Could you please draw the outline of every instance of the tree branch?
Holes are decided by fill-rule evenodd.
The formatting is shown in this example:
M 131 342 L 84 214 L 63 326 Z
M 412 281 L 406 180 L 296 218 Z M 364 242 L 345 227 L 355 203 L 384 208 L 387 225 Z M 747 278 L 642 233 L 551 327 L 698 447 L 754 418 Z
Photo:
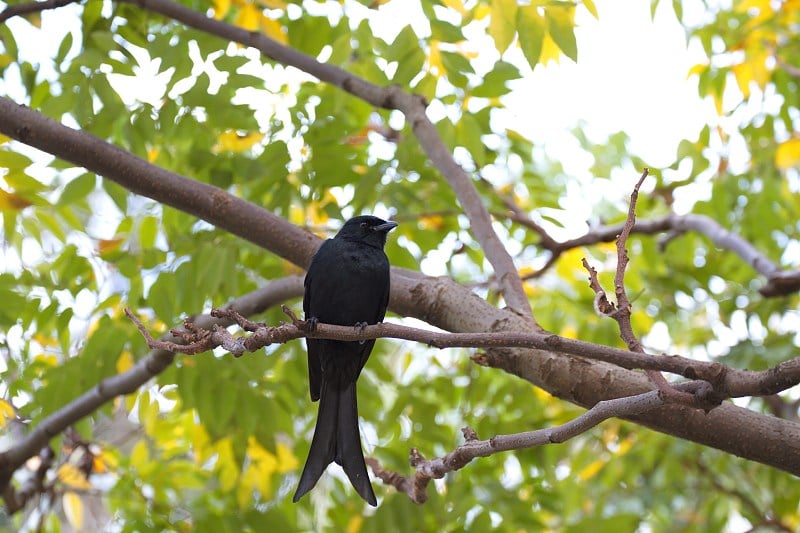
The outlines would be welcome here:
M 773 297 L 791 294 L 800 290 L 800 269 L 790 270 L 783 270 L 741 236 L 726 229 L 713 219 L 705 215 L 693 214 L 679 215 L 674 213 L 658 218 L 636 221 L 630 233 L 650 235 L 667 232 L 675 234 L 693 231 L 707 237 L 718 247 L 732 251 L 766 279 L 767 283 L 758 290 L 763 296 Z M 553 239 L 546 233 L 545 229 L 517 207 L 513 208 L 507 204 L 509 209 L 508 218 L 532 230 L 540 236 L 539 246 L 551 252 L 551 263 L 565 251 L 578 247 L 615 241 L 625 227 L 625 223 L 592 228 L 585 234 L 579 237 L 560 242 Z
M 658 391 L 651 391 L 635 396 L 601 401 L 578 417 L 560 426 L 507 435 L 499 435 L 486 440 L 479 440 L 472 429 L 464 428 L 465 443 L 446 455 L 428 460 L 424 459 L 416 448 L 412 449 L 410 454 L 411 464 L 416 470 L 412 476 L 407 477 L 395 472 L 385 471 L 374 457 L 367 460 L 375 475 L 401 492 L 405 492 L 414 503 L 421 504 L 427 500 L 426 488 L 431 480 L 443 478 L 446 474 L 461 469 L 474 459 L 508 451 L 526 449 L 554 443 L 562 443 L 587 431 L 608 418 L 629 416 L 643 413 L 663 405 L 664 401 Z
M 9 19 L 15 16 L 20 16 L 52 9 L 56 9 L 78 1 L 79 0 L 46 0 L 44 1 L 19 4 L 6 7 L 0 14 L 0 24 L 4 23 Z
M 640 369 L 671 372 L 693 380 L 707 381 L 715 393 L 703 399 L 718 402 L 723 398 L 774 394 L 800 383 L 800 357 L 760 372 L 735 369 L 722 364 L 698 361 L 679 356 L 652 355 L 593 344 L 546 333 L 453 333 L 425 330 L 396 324 L 384 323 L 359 328 L 319 323 L 311 330 L 284 305 L 284 310 L 293 322 L 274 326 L 247 321 L 234 308 L 212 309 L 211 316 L 225 319 L 225 324 L 238 323 L 253 334 L 236 336 L 220 326 L 202 329 L 196 325 L 172 332 L 173 336 L 181 338 L 179 343 L 169 339 L 155 340 L 134 314 L 126 309 L 126 315 L 135 323 L 151 348 L 190 355 L 201 353 L 221 346 L 237 358 L 275 343 L 282 343 L 301 338 L 329 339 L 354 342 L 382 338 L 390 338 L 414 341 L 438 348 L 461 347 L 483 348 L 522 347 L 547 349 L 573 356 L 610 363 L 628 369 Z
M 632 352 L 644 353 L 643 347 L 635 334 L 630 320 L 632 305 L 627 295 L 624 282 L 625 273 L 629 260 L 626 244 L 636 221 L 635 210 L 640 187 L 648 175 L 650 170 L 645 169 L 635 186 L 630 198 L 628 214 L 622 230 L 616 240 L 617 258 L 617 265 L 614 279 L 615 295 L 617 301 L 616 305 L 609 302 L 598 280 L 596 270 L 590 267 L 585 257 L 582 261 L 590 276 L 590 286 L 596 293 L 599 305 L 595 306 L 604 314 L 612 318 L 617 322 L 621 338 Z M 664 397 L 676 402 L 692 405 L 695 400 L 691 394 L 679 392 L 672 387 L 658 370 L 648 369 L 646 373 Z

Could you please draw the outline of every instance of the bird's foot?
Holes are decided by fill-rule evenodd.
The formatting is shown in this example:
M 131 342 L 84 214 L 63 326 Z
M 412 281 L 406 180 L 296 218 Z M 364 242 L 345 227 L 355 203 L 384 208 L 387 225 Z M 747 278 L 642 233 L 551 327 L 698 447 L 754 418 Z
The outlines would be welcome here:
M 305 320 L 305 328 L 307 332 L 314 332 L 316 329 L 319 322 L 319 320 L 315 317 L 310 317 Z
M 354 325 L 354 328 L 360 332 L 364 331 L 368 325 L 368 323 L 364 321 L 363 322 L 359 322 Z M 359 344 L 363 345 L 366 341 L 364 340 L 359 340 Z

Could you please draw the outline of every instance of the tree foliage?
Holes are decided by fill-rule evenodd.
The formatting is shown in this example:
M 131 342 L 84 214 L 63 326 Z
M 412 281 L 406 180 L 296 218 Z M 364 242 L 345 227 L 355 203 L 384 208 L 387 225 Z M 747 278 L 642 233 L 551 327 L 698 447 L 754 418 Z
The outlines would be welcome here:
M 540 327 L 559 336 L 622 348 L 616 322 L 599 314 L 580 259 L 589 258 L 610 294 L 617 254 L 601 230 L 625 222 L 632 185 L 647 162 L 631 153 L 623 131 L 596 143 L 580 126 L 573 132 L 596 180 L 608 180 L 618 195 L 595 198 L 592 213 L 579 212 L 564 199 L 570 190 L 592 195 L 591 183 L 566 174 L 562 165 L 521 133 L 496 125 L 514 82 L 545 66 L 580 60 L 576 16 L 601 17 L 593 2 L 421 0 L 416 22 L 381 38 L 394 2 L 148 0 L 143 2 L 88 0 L 36 4 L 8 1 L 0 19 L 0 206 L 3 222 L 0 322 L 2 450 L 10 450 L 48 419 L 106 380 L 146 366 L 151 350 L 123 310 L 130 307 L 150 329 L 163 334 L 186 318 L 288 280 L 258 319 L 274 326 L 287 319 L 278 306 L 285 301 L 298 311 L 302 270 L 317 240 L 289 232 L 290 222 L 325 238 L 347 217 L 371 211 L 400 222 L 386 249 L 395 271 L 392 283 L 445 275 L 499 310 L 506 305 L 525 315 L 491 242 L 501 242 L 513 257 L 522 293 Z M 377 480 L 378 509 L 366 509 L 341 474 L 328 473 L 310 497 L 295 505 L 290 501 L 314 425 L 315 408 L 308 400 L 304 345 L 294 341 L 236 359 L 220 350 L 166 359 L 151 380 L 78 417 L 13 469 L 0 524 L 11 528 L 92 530 L 112 525 L 122 531 L 402 530 L 739 531 L 751 526 L 790 531 L 800 527 L 800 464 L 780 469 L 690 441 L 694 435 L 667 434 L 651 419 L 611 419 L 571 441 L 474 460 L 429 488 L 425 506 Z M 708 58 L 687 73 L 718 114 L 697 136 L 681 141 L 671 165 L 652 169 L 636 210 L 642 224 L 627 243 L 631 261 L 624 284 L 633 301 L 631 324 L 645 347 L 759 372 L 794 359 L 797 347 L 800 91 L 800 5 L 797 1 L 736 0 L 730 8 L 704 4 L 701 22 L 685 18 L 679 1 L 671 7 Z M 440 349 L 382 338 L 360 380 L 359 395 L 365 451 L 385 469 L 409 476 L 409 447 L 428 457 L 442 456 L 464 442 L 459 429 L 468 425 L 482 438 L 562 425 L 602 398 L 562 376 L 557 384 L 546 368 L 527 370 L 510 352 Z M 92 160 L 64 136 L 64 148 L 36 151 L 45 137 L 37 122 L 13 128 L 8 104 L 20 104 L 59 123 L 119 147 Z M 394 295 L 388 320 L 399 323 L 407 315 L 453 331 L 469 331 L 473 301 L 451 306 L 443 284 L 442 304 L 429 306 Z M 735 401 L 761 421 L 776 416 L 789 441 L 798 431 L 796 392 L 752 394 Z M 361 81 L 423 97 L 445 152 L 437 151 L 421 120 L 390 98 L 372 101 Z M 191 180 L 157 198 L 127 159 L 130 153 L 162 170 Z M 218 190 L 261 207 L 279 219 L 235 218 Z M 766 434 L 740 446 L 798 457 L 797 447 Z M 582 243 L 555 239 L 574 219 L 588 219 Z M 717 223 L 716 229 L 670 219 L 689 212 Z M 62 39 L 43 53 L 34 48 L 59 26 Z M 296 50 L 342 71 L 306 67 Z M 725 419 L 722 407 L 687 420 Z M 252 47 L 264 41 L 282 56 L 261 55 Z M 474 212 L 492 213 L 492 225 L 481 225 Z M 457 181 L 456 163 L 468 173 L 467 185 Z M 477 191 L 480 202 L 470 204 L 464 190 Z M 647 233 L 646 222 L 659 220 L 665 225 Z M 127 186 L 113 176 L 135 176 Z

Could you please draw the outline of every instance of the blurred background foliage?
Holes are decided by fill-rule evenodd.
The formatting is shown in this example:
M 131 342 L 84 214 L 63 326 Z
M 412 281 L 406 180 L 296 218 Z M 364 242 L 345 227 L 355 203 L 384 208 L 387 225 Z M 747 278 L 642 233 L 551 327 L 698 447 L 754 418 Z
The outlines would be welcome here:
M 54 439 L 53 493 L 12 516 L 0 515 L 0 526 L 32 530 L 195 531 L 331 530 L 355 532 L 401 531 L 694 531 L 797 530 L 800 485 L 789 475 L 614 419 L 568 443 L 482 459 L 436 483 L 428 503 L 420 507 L 376 481 L 379 508 L 368 510 L 341 475 L 328 474 L 309 498 L 294 506 L 290 500 L 309 442 L 317 408 L 308 402 L 304 345 L 296 341 L 236 360 L 221 353 L 181 357 L 152 383 L 81 421 L 70 435 Z M 48 15 L 32 14 L 22 23 L 0 25 L 0 93 L 73 127 L 92 133 L 167 169 L 228 190 L 324 237 L 333 234 L 343 218 L 368 211 L 400 221 L 387 247 L 392 264 L 455 278 L 496 303 L 490 271 L 449 186 L 430 163 L 400 113 L 381 110 L 243 48 L 125 3 L 89 0 L 60 9 L 71 28 L 43 61 L 32 61 L 24 50 L 48 31 Z M 176 210 L 130 193 L 88 172 L 1 138 L 0 187 L 4 268 L 0 278 L 1 427 L 3 448 L 13 444 L 15 431 L 31 426 L 107 376 L 122 372 L 147 352 L 145 342 L 121 311 L 128 305 L 159 332 L 280 277 L 301 272 L 297 267 Z M 566 174 L 561 164 L 519 132 L 498 126 L 495 118 L 514 82 L 547 64 L 579 60 L 575 13 L 601 17 L 592 0 L 519 4 L 514 0 L 421 0 L 422 24 L 402 28 L 390 43 L 375 34 L 369 17 L 379 18 L 384 2 L 184 0 L 193 9 L 268 36 L 381 85 L 395 84 L 428 98 L 437 129 L 460 163 L 471 173 L 523 275 L 534 275 L 549 259 L 536 234 L 507 216 L 509 202 L 557 236 L 577 217 L 588 225 L 623 221 L 631 184 L 647 161 L 631 153 L 622 131 L 598 142 L 576 123 L 577 149 L 592 159 L 593 180 L 608 180 L 616 194 L 595 196 L 591 184 Z M 800 165 L 800 1 L 685 1 L 706 14 L 700 23 L 685 21 L 680 0 L 669 8 L 685 25 L 688 42 L 700 42 L 707 58 L 687 73 L 719 115 L 694 138 L 681 141 L 671 165 L 651 168 L 654 179 L 637 210 L 644 220 L 674 211 L 707 214 L 786 268 L 797 268 Z M 741 259 L 694 233 L 662 240 L 654 236 L 632 237 L 628 292 L 636 295 L 633 324 L 648 346 L 756 370 L 789 358 L 797 352 L 797 296 L 766 300 L 756 292 L 762 281 Z M 562 424 L 581 412 L 516 378 L 471 364 L 468 350 L 437 351 L 410 343 L 381 340 L 359 383 L 365 451 L 390 469 L 409 473 L 408 450 L 412 445 L 429 457 L 446 453 L 461 442 L 459 428 L 470 424 L 482 437 Z M 597 343 L 620 346 L 615 323 L 595 316 L 580 257 L 601 265 L 603 282 L 611 280 L 613 247 L 606 244 L 566 252 L 549 271 L 525 281 L 537 318 L 547 330 Z M 783 398 L 742 400 L 751 409 L 797 417 L 796 393 Z M 565 197 L 569 189 L 593 200 L 592 212 L 577 212 Z M 272 309 L 259 319 L 274 325 L 285 317 Z M 18 473 L 17 484 L 36 469 L 33 463 Z

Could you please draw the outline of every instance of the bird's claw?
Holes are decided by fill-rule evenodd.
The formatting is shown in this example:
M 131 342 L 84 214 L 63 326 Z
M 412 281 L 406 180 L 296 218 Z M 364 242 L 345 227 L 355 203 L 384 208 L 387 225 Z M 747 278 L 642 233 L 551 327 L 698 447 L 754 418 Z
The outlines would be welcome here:
M 314 332 L 316 329 L 319 322 L 319 320 L 315 317 L 310 317 L 305 320 L 306 330 L 308 332 Z
M 360 332 L 364 331 L 368 325 L 368 323 L 364 321 L 362 322 L 357 322 L 354 326 L 354 328 Z M 357 341 L 362 345 L 367 341 L 362 339 L 362 340 Z

